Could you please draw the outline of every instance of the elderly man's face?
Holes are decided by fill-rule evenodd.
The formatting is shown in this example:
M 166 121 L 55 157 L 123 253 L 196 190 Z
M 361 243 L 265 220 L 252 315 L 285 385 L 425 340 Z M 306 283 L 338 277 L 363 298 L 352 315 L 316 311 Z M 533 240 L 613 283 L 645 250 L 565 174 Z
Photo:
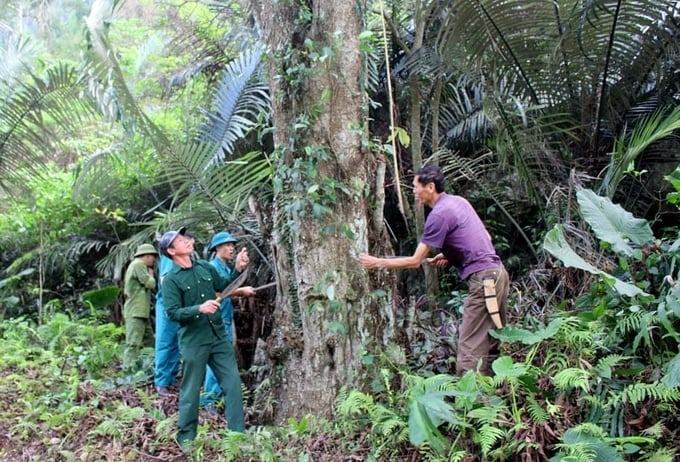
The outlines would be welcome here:
M 178 256 L 189 255 L 193 252 L 194 248 L 194 238 L 188 238 L 182 235 L 178 235 L 173 241 L 172 244 L 168 250 L 168 253 L 173 256 Z

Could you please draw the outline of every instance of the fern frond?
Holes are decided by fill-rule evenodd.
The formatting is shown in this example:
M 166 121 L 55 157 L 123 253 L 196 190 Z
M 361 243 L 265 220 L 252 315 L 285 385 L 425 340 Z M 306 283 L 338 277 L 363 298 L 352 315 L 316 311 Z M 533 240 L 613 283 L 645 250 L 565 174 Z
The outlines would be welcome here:
M 641 431 L 641 434 L 645 436 L 649 436 L 654 438 L 659 439 L 663 437 L 665 431 L 664 427 L 661 422 L 656 422 L 650 427 L 646 428 Z
M 636 311 L 632 311 L 628 310 L 621 318 L 617 319 L 616 325 L 614 331 L 614 335 L 619 334 L 622 336 L 624 336 L 634 332 L 639 332 L 645 315 L 645 312 L 641 310 Z
M 569 333 L 576 330 L 580 330 L 584 328 L 584 322 L 580 319 L 575 316 L 569 316 L 562 319 L 562 321 L 560 325 L 561 329 L 560 333 L 564 332 L 565 333 Z
M 606 438 L 607 435 L 603 428 L 596 424 L 588 422 L 586 422 L 572 427 L 571 431 L 575 432 L 578 434 L 583 434 L 591 436 L 598 438 Z
M 589 348 L 593 342 L 593 331 L 583 321 L 576 317 L 572 316 L 564 319 L 561 325 L 559 333 L 559 337 L 566 343 L 565 347 L 570 350 L 574 350 L 580 354 L 584 348 Z
M 494 444 L 505 436 L 505 432 L 501 429 L 492 425 L 484 424 L 478 429 L 478 433 L 474 439 L 479 443 L 483 454 L 487 454 L 492 448 Z
M 559 448 L 567 449 L 566 453 L 569 457 L 562 460 L 567 460 L 575 462 L 596 462 L 598 459 L 597 452 L 591 448 L 589 444 L 585 443 L 574 443 L 567 445 L 555 445 Z
M 132 407 L 125 404 L 120 404 L 122 405 L 117 406 L 115 414 L 119 422 L 131 422 L 137 419 L 143 418 L 146 413 L 145 409 L 141 407 Z
M 389 435 L 401 432 L 407 426 L 406 422 L 391 409 L 380 404 L 373 406 L 373 410 L 370 414 L 374 429 L 386 435 Z
M 594 332 L 590 330 L 577 330 L 572 332 L 568 339 L 569 346 L 573 348 L 578 350 L 582 355 L 584 351 L 591 351 L 590 348 L 593 343 L 593 336 Z
M 527 397 L 528 402 L 527 406 L 527 410 L 530 417 L 533 422 L 546 422 L 550 419 L 550 415 L 538 402 L 532 395 Z
M 415 389 L 423 391 L 425 390 L 447 392 L 451 392 L 457 390 L 457 378 L 447 374 L 438 374 L 428 377 L 423 377 L 413 374 L 408 374 L 404 373 L 403 375 L 407 388 Z
M 639 458 L 640 462 L 673 462 L 677 461 L 678 450 L 674 448 L 661 448 L 657 450 L 652 452 L 640 459 Z
M 590 376 L 589 372 L 579 368 L 568 368 L 556 374 L 553 379 L 556 387 L 562 391 L 568 391 L 574 388 L 581 388 L 586 394 L 589 390 L 589 384 L 588 380 Z
M 610 405 L 608 401 L 603 398 L 605 397 L 595 394 L 585 394 L 581 397 L 581 401 L 585 404 L 590 404 L 589 411 L 591 415 L 599 415 L 603 412 L 606 407 Z
M 554 376 L 558 372 L 564 370 L 568 368 L 571 362 L 564 351 L 560 349 L 550 349 L 546 354 L 545 360 L 543 362 L 543 366 L 547 375 Z
M 344 416 L 357 415 L 362 413 L 366 413 L 370 415 L 374 413 L 376 405 L 372 396 L 368 394 L 355 390 L 351 390 L 345 399 L 337 405 L 337 410 L 339 414 Z
M 481 407 L 471 410 L 468 414 L 469 417 L 478 420 L 482 423 L 486 425 L 497 425 L 499 421 L 499 417 L 507 410 L 507 406 L 496 404 L 498 405 L 492 405 Z
M 653 332 L 653 328 L 658 322 L 658 314 L 650 312 L 645 312 L 641 318 L 641 322 L 639 331 L 635 338 L 633 342 L 632 350 L 636 352 L 640 344 L 640 342 L 644 341 L 644 343 L 647 347 L 651 347 L 652 343 L 651 333 Z
M 606 356 L 599 359 L 597 363 L 594 367 L 591 373 L 594 377 L 600 377 L 608 379 L 612 378 L 612 370 L 614 366 L 626 360 L 630 359 L 630 357 L 622 355 L 616 354 L 612 354 Z
M 103 421 L 95 428 L 91 432 L 92 435 L 106 436 L 118 438 L 122 437 L 122 428 L 119 421 L 115 418 L 111 418 Z
M 656 401 L 665 402 L 673 402 L 680 401 L 680 390 L 666 387 L 663 383 L 634 383 L 625 387 L 623 391 L 620 394 L 620 399 L 624 402 L 628 402 L 633 405 L 645 400 L 651 399 Z
M 244 445 L 244 434 L 236 432 L 227 432 L 222 439 L 220 447 L 221 447 L 222 455 L 226 460 L 238 460 L 238 457 L 242 455 L 241 447 Z M 253 436 L 253 442 L 259 446 L 262 450 L 262 454 L 264 455 L 271 451 L 270 435 L 269 435 L 258 430 Z
M 342 386 L 336 395 L 335 400 L 335 407 L 337 410 L 341 403 L 345 401 L 348 397 L 352 390 L 350 387 L 346 386 Z
M 596 370 L 600 371 L 613 368 L 613 367 L 621 362 L 631 359 L 631 357 L 618 354 L 611 354 L 606 356 L 599 359 L 595 367 Z
M 598 409 L 604 409 L 608 404 L 602 396 L 595 394 L 589 394 L 581 397 L 581 400 L 585 403 L 590 403 L 594 407 Z
M 158 422 L 155 428 L 156 433 L 160 441 L 167 442 L 172 441 L 174 437 L 175 428 L 177 424 L 177 415 L 172 416 L 167 418 L 159 418 Z

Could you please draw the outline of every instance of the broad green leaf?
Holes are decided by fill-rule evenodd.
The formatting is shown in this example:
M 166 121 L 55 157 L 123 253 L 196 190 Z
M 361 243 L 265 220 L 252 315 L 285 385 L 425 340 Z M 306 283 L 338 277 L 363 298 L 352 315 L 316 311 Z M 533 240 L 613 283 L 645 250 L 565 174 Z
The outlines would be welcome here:
M 566 240 L 561 225 L 556 225 L 552 230 L 547 233 L 544 242 L 545 249 L 563 262 L 565 266 L 577 268 L 598 275 L 601 271 L 586 261 L 572 249 Z
M 675 170 L 668 175 L 664 177 L 666 180 L 670 182 L 673 187 L 676 191 L 680 192 L 680 166 L 678 166 Z
M 455 403 L 456 409 L 471 409 L 479 396 L 479 386 L 477 382 L 476 375 L 472 370 L 470 370 L 460 378 L 457 387 Z
M 432 422 L 437 426 L 444 421 L 451 423 L 457 421 L 451 405 L 444 400 L 453 396 L 454 392 L 446 392 L 442 391 L 428 390 L 423 394 L 415 397 L 422 409 L 426 411 Z
M 580 256 L 570 247 L 565 238 L 560 225 L 556 225 L 551 231 L 547 233 L 543 245 L 546 250 L 559 259 L 567 266 L 583 270 L 602 277 L 605 282 L 616 289 L 620 294 L 632 297 L 639 295 L 648 295 L 636 286 L 620 280 L 598 269 L 586 261 Z
M 91 304 L 93 308 L 100 309 L 105 307 L 114 303 L 118 297 L 120 292 L 120 288 L 116 286 L 109 286 L 102 288 L 84 292 L 82 295 L 83 301 Z
M 559 329 L 562 321 L 559 317 L 551 321 L 548 326 L 535 332 L 524 329 L 512 327 L 508 326 L 500 330 L 495 330 L 488 332 L 494 337 L 504 342 L 510 343 L 515 342 L 519 342 L 530 345 L 543 341 L 555 335 Z
M 669 181 L 675 190 L 675 192 L 672 192 L 667 195 L 667 199 L 669 203 L 676 204 L 680 204 L 680 165 L 669 175 L 664 177 L 668 181 Z
M 36 271 L 35 268 L 28 268 L 15 275 L 13 275 L 5 279 L 1 279 L 0 282 L 0 288 L 1 288 L 20 279 L 21 277 L 32 274 Z
M 674 328 L 671 321 L 668 316 L 668 312 L 666 309 L 666 302 L 660 302 L 657 307 L 657 312 L 658 318 L 663 326 L 664 326 L 668 334 L 666 335 L 671 335 L 676 341 L 676 342 L 680 343 L 680 337 L 677 332 Z
M 326 296 L 330 301 L 334 301 L 335 299 L 335 285 L 333 284 L 329 284 L 326 288 Z
M 526 368 L 520 364 L 515 364 L 510 356 L 502 356 L 493 361 L 492 368 L 496 375 L 500 378 L 507 378 L 520 377 L 526 373 Z
M 427 379 L 423 384 L 423 388 L 415 388 L 410 395 L 408 404 L 409 410 L 409 436 L 412 444 L 419 445 L 426 441 L 439 451 L 444 447 L 444 440 L 438 428 L 444 421 L 450 424 L 463 426 L 467 424 L 458 420 L 455 414 L 451 400 L 456 394 L 455 390 L 450 390 L 441 389 L 450 378 L 442 374 Z
M 433 443 L 434 446 L 438 445 L 437 430 L 437 425 L 430 418 L 425 409 L 422 408 L 417 399 L 412 399 L 409 404 L 409 419 L 408 423 L 409 427 L 409 435 L 410 441 L 413 445 L 418 446 L 426 441 Z
M 661 382 L 669 388 L 680 387 L 680 354 L 677 354 L 673 359 L 666 364 L 663 368 L 665 374 L 661 380 Z
M 613 204 L 609 198 L 596 195 L 592 190 L 584 189 L 577 192 L 577 197 L 583 217 L 590 225 L 598 238 L 611 244 L 614 251 L 623 253 L 628 256 L 632 256 L 633 250 L 629 244 L 630 240 L 637 245 L 644 245 L 653 240 L 654 236 L 647 220 L 636 218 L 617 204 Z
M 675 293 L 677 289 L 672 292 L 666 296 L 666 302 L 676 316 L 680 318 L 680 301 Z

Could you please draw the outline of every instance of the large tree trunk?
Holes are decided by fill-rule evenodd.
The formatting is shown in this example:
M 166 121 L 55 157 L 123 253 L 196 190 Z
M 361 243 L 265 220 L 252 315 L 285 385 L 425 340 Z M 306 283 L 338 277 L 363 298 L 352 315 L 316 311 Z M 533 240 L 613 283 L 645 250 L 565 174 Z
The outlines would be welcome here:
M 369 230 L 377 218 L 377 228 L 383 227 L 381 217 L 370 219 L 378 190 L 382 191 L 381 165 L 365 148 L 367 103 L 363 86 L 362 59 L 359 47 L 364 2 L 343 0 L 283 1 L 252 0 L 254 14 L 267 49 L 269 78 L 273 103 L 273 116 L 276 168 L 272 239 L 273 252 L 279 285 L 274 333 L 267 344 L 275 366 L 284 366 L 275 393 L 279 405 L 274 414 L 276 421 L 310 414 L 331 417 L 337 392 L 345 384 L 361 388 L 364 380 L 363 355 L 382 345 L 394 335 L 394 318 L 369 296 L 369 274 L 360 267 L 356 258 L 359 252 L 367 250 Z M 378 199 L 377 210 L 382 210 L 382 202 Z

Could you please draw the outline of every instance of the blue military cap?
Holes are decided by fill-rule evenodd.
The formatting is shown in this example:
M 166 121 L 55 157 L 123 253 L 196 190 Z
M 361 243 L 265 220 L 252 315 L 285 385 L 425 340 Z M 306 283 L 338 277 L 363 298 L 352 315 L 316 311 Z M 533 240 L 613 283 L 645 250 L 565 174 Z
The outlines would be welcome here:
M 227 243 L 236 243 L 237 239 L 231 234 L 229 232 L 223 231 L 224 232 L 219 232 L 214 235 L 212 239 L 208 250 L 211 252 L 220 245 Z

